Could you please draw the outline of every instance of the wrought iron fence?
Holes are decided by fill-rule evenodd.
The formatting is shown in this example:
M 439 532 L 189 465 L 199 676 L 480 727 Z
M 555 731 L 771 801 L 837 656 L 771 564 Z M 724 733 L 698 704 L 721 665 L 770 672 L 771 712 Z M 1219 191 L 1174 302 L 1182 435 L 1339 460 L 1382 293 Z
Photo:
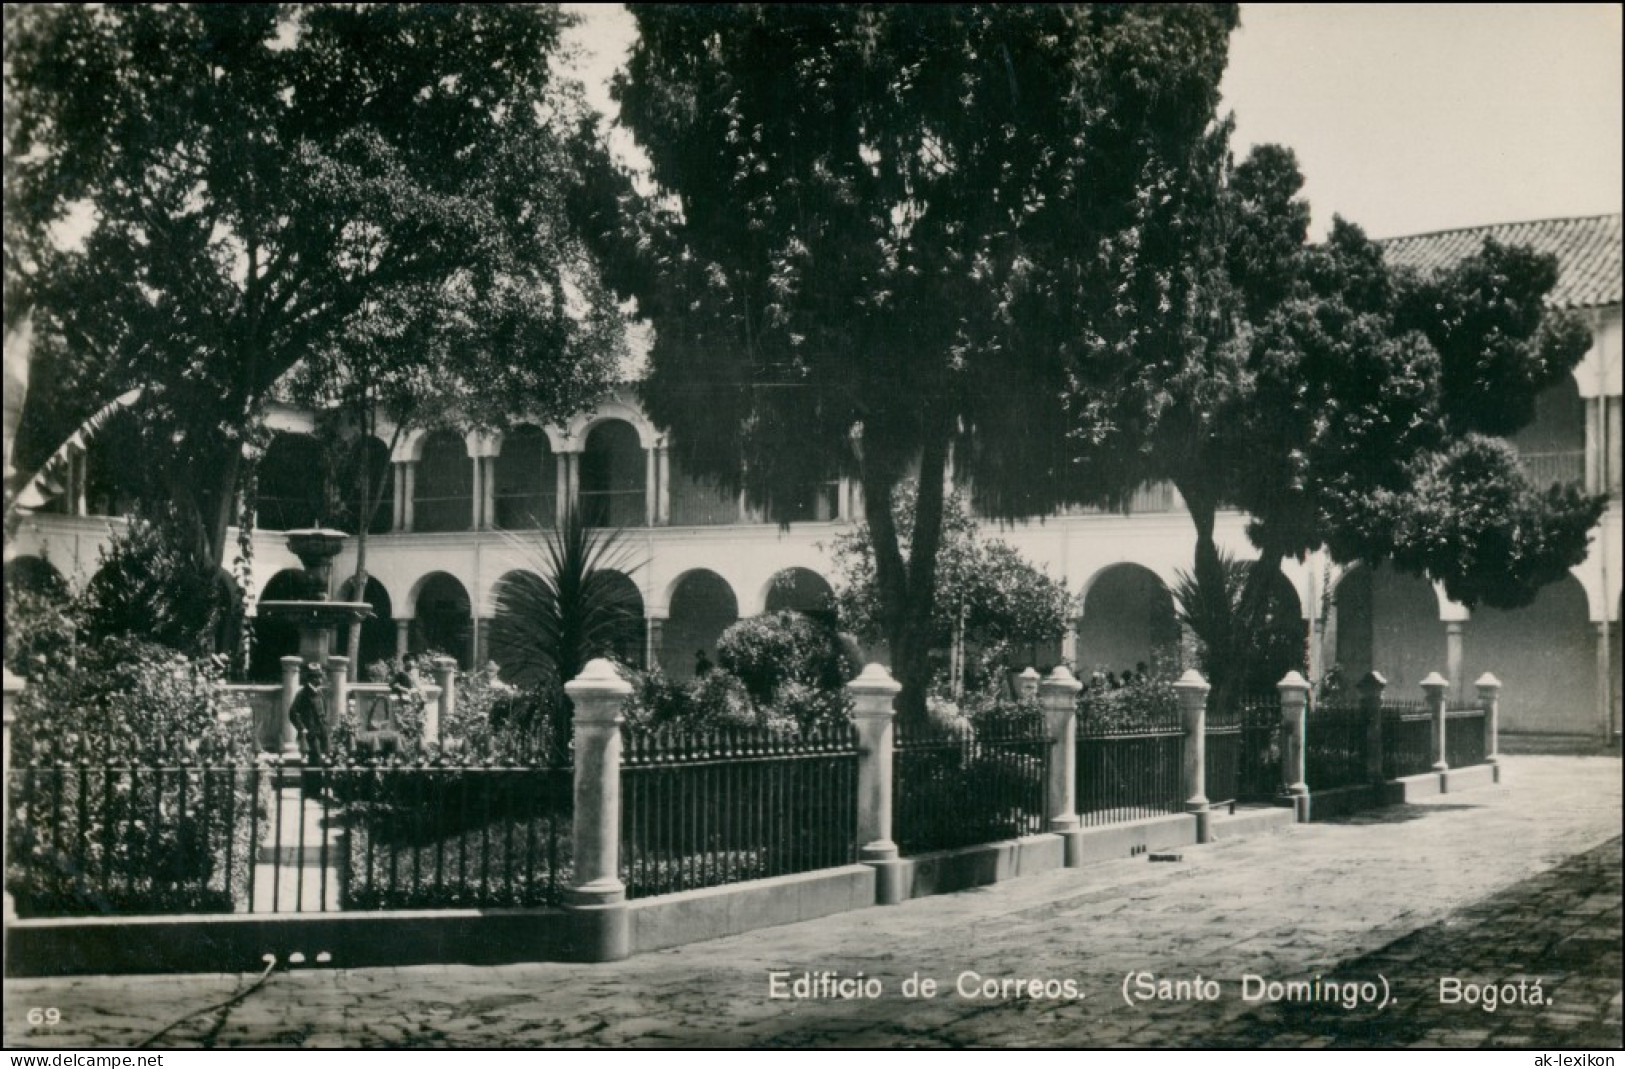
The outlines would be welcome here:
M 1085 827 L 1107 824 L 1184 811 L 1182 781 L 1184 733 L 1177 709 L 1139 724 L 1106 727 L 1081 721 L 1078 727 L 1076 763 L 1076 795 L 1080 821 Z
M 1304 760 L 1306 783 L 1313 790 L 1325 790 L 1362 784 L 1368 781 L 1369 721 L 1359 705 L 1333 705 L 1311 710 L 1305 718 Z
M 337 907 L 348 910 L 516 907 L 557 904 L 571 876 L 571 821 L 573 813 L 573 770 L 567 765 L 403 766 L 382 764 L 338 768 L 328 772 L 323 805 L 338 804 L 344 825 L 342 881 Z
M 857 855 L 857 750 L 855 728 L 842 725 L 799 735 L 762 729 L 731 729 L 702 734 L 626 730 L 623 735 L 622 780 L 621 873 L 629 897 L 636 898 L 854 863 Z
M 1426 773 L 1432 769 L 1432 715 L 1423 702 L 1383 702 L 1382 711 L 1384 717 L 1383 736 L 1383 775 L 1387 779 Z
M 1485 745 L 1485 710 L 1478 706 L 1460 706 L 1446 710 L 1446 762 L 1452 769 L 1485 763 L 1487 756 Z
M 1242 699 L 1228 710 L 1210 709 L 1207 720 L 1205 777 L 1207 798 L 1214 804 L 1270 801 L 1278 792 L 1281 780 L 1279 739 L 1280 709 L 1278 696 L 1270 694 Z
M 270 776 L 265 768 L 174 764 L 153 766 L 76 763 L 13 769 L 8 786 L 9 851 L 6 884 L 22 917 L 232 912 L 253 907 L 256 875 L 256 844 L 272 811 Z
M 554 903 L 568 881 L 572 777 L 569 767 L 461 767 L 388 764 L 332 766 L 302 772 L 297 766 L 119 765 L 85 763 L 13 769 L 9 786 L 10 850 L 7 883 L 22 916 L 325 912 L 344 910 L 542 905 Z
M 1044 831 L 1050 742 L 1041 711 L 1020 710 L 979 716 L 974 720 L 909 734 L 900 726 L 896 729 L 893 765 L 893 835 L 901 853 L 907 855 L 1016 838 Z

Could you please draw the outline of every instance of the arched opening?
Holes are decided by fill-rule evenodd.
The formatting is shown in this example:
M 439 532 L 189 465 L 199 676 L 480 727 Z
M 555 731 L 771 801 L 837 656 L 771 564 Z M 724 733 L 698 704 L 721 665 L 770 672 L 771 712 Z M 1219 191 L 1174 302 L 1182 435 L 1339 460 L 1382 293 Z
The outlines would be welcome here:
M 636 667 L 643 667 L 645 624 L 642 597 L 636 586 L 625 574 L 607 569 L 591 573 L 584 600 L 592 605 L 591 620 L 566 621 L 559 619 L 551 589 L 537 574 L 517 569 L 505 574 L 495 586 L 493 601 L 495 608 L 490 630 L 490 657 L 499 667 L 501 680 L 522 688 L 531 688 L 553 679 L 558 661 L 557 639 L 561 630 L 586 636 L 581 660 L 607 656 Z M 566 677 L 573 674 L 567 656 L 563 666 Z
M 464 439 L 454 431 L 440 430 L 429 435 L 425 441 L 415 477 L 414 510 L 414 530 L 424 532 L 467 531 L 473 524 L 472 470 Z
M 713 571 L 699 569 L 683 574 L 673 591 L 660 654 L 662 670 L 674 679 L 687 679 L 694 676 L 699 654 L 712 664 L 716 662 L 716 644 L 723 631 L 738 619 L 737 598 L 728 583 Z
M 834 593 L 827 581 L 810 569 L 794 567 L 782 570 L 774 575 L 770 582 L 765 600 L 765 611 L 770 612 L 788 609 L 798 611 L 829 626 L 835 625 Z
M 1536 396 L 1534 420 L 1515 435 L 1512 440 L 1532 481 L 1540 488 L 1559 483 L 1583 483 L 1585 476 L 1585 436 L 1586 418 L 1585 405 L 1572 375 L 1562 375 L 1561 379 Z
M 1354 684 L 1368 672 L 1375 670 L 1387 680 L 1389 698 L 1408 700 L 1422 697 L 1417 685 L 1430 671 L 1447 672 L 1446 626 L 1440 619 L 1438 600 L 1431 584 L 1421 578 L 1400 574 L 1390 567 L 1361 565 L 1347 572 L 1334 591 L 1337 666 L 1346 684 Z
M 257 522 L 259 527 L 268 530 L 290 530 L 318 526 L 327 519 L 324 483 L 327 471 L 326 458 L 321 444 L 311 435 L 276 431 L 258 469 Z
M 359 530 L 364 519 L 368 533 L 383 534 L 391 532 L 394 515 L 394 476 L 387 446 L 377 438 L 369 436 L 346 443 L 346 457 L 339 494 L 340 499 L 345 502 L 350 531 Z M 368 501 L 361 500 L 360 464 L 367 463 Z M 369 512 L 368 507 L 375 498 L 377 507 Z
M 595 425 L 588 433 L 581 459 L 579 505 L 586 525 L 596 527 L 639 527 L 647 524 L 645 455 L 636 431 L 630 424 L 619 420 L 609 420 Z
M 373 608 L 372 617 L 362 621 L 357 662 L 351 669 L 352 677 L 359 680 L 367 680 L 369 667 L 377 662 L 392 660 L 395 654 L 395 623 L 393 619 L 392 602 L 386 589 L 375 577 L 368 576 L 363 600 Z M 352 575 L 340 588 L 338 600 L 354 601 L 355 582 Z M 348 649 L 348 636 L 343 636 L 344 646 L 338 653 Z
M 36 556 L 22 555 L 7 561 L 4 566 L 4 582 L 7 593 L 26 593 L 56 600 L 66 600 L 70 594 L 69 585 L 59 571 L 45 559 Z
M 274 681 L 280 679 L 281 657 L 297 655 L 299 651 L 299 636 L 297 626 L 290 621 L 260 614 L 253 621 L 254 638 L 249 670 L 250 677 L 257 681 Z M 271 577 L 257 598 L 259 602 L 303 599 L 307 594 L 305 574 L 299 569 L 284 569 Z
M 472 654 L 470 643 L 472 630 L 470 598 L 461 582 L 447 573 L 436 571 L 422 581 L 418 595 L 410 648 L 413 653 L 432 652 L 453 657 L 464 670 L 470 667 Z
M 1541 589 L 1532 604 L 1512 611 L 1478 607 L 1466 625 L 1464 639 L 1464 680 L 1468 686 L 1486 671 L 1501 679 L 1500 724 L 1503 733 L 1591 735 L 1599 732 L 1597 642 L 1583 586 L 1571 575 Z
M 1153 572 L 1139 565 L 1127 563 L 1108 566 L 1090 585 L 1085 599 L 1077 639 L 1080 674 L 1098 671 L 1115 674 L 1143 665 L 1162 674 L 1177 675 L 1180 632 L 1170 592 Z
M 495 458 L 493 496 L 495 525 L 507 529 L 554 527 L 556 512 L 556 479 L 553 456 L 546 433 L 540 428 L 529 424 L 516 427 L 503 438 L 499 455 Z

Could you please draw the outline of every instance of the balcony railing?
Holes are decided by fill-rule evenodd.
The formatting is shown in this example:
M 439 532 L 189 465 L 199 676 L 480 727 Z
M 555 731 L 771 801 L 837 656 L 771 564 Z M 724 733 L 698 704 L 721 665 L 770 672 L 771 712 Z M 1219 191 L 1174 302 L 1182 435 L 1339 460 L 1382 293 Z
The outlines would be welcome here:
M 1563 451 L 1521 452 L 1520 459 L 1531 481 L 1541 487 L 1562 483 L 1583 483 L 1585 476 L 1585 450 L 1567 450 Z

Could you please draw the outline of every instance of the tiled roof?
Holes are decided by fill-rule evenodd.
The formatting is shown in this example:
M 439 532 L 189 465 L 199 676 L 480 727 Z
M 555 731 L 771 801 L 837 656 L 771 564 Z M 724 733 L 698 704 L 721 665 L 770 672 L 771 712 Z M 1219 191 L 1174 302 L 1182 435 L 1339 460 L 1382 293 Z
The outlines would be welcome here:
M 1388 239 L 1381 242 L 1388 263 L 1430 272 L 1445 268 L 1478 250 L 1487 237 L 1505 245 L 1523 245 L 1559 257 L 1560 277 L 1549 302 L 1563 308 L 1589 308 L 1622 302 L 1621 215 L 1617 214 L 1493 225 Z

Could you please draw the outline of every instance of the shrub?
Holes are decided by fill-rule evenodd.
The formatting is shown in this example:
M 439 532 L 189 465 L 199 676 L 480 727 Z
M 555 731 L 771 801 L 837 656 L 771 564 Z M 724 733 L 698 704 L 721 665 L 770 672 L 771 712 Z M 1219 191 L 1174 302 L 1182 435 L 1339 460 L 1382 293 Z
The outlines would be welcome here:
M 781 686 L 789 681 L 824 690 L 835 690 L 846 682 L 846 665 L 836 638 L 828 627 L 799 612 L 783 610 L 740 621 L 726 629 L 717 643 L 718 664 L 738 678 L 744 685 L 753 701 L 768 705 Z
M 1182 723 L 1178 698 L 1169 679 L 1158 677 L 1137 679 L 1128 685 L 1113 689 L 1092 684 L 1080 692 L 1078 700 L 1078 723 L 1080 729 L 1105 732 L 1176 727 Z

